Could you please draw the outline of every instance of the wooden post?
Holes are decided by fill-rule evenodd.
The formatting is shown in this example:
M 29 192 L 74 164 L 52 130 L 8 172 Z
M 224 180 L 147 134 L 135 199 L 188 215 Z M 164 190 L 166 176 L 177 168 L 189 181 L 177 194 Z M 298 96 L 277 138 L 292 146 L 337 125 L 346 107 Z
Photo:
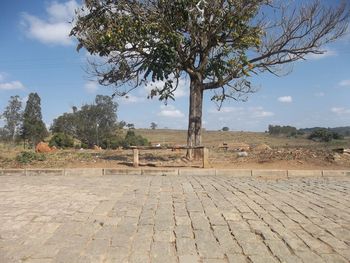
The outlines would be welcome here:
M 135 168 L 139 167 L 139 150 L 137 149 L 133 149 L 133 165 Z
M 203 157 L 202 161 L 203 159 L 203 168 L 209 168 L 209 149 L 204 147 L 203 147 L 202 151 L 203 149 L 202 159 Z

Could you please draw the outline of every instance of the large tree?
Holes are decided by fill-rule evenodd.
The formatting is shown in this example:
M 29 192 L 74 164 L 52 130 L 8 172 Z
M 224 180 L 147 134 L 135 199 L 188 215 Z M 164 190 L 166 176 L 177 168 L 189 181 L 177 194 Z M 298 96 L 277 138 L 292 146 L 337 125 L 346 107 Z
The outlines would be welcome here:
M 41 106 L 41 99 L 37 93 L 30 93 L 27 100 L 25 109 L 23 115 L 23 122 L 21 131 L 21 135 L 24 140 L 28 140 L 30 144 L 34 146 L 48 136 L 48 133 L 45 124 L 42 119 Z
M 89 146 L 100 145 L 101 141 L 112 136 L 115 132 L 117 124 L 117 117 L 116 113 L 118 105 L 113 100 L 110 96 L 97 95 L 95 99 L 95 103 L 91 104 L 86 104 L 82 106 L 80 110 L 76 113 L 77 117 L 76 121 L 77 127 L 77 138 Z
M 110 96 L 96 95 L 94 103 L 84 105 L 78 110 L 75 106 L 73 109 L 73 113 L 65 113 L 54 120 L 50 130 L 55 133 L 63 133 L 68 134 L 81 141 L 88 146 L 99 145 L 103 139 L 109 138 L 114 135 L 118 125 L 117 120 L 117 114 L 116 114 L 118 105 Z
M 15 96 L 11 96 L 7 106 L 4 111 L 2 115 L 5 121 L 4 132 L 8 136 L 12 139 L 13 143 L 14 142 L 20 126 L 22 119 L 22 103 L 19 96 L 17 95 Z
M 53 124 L 51 125 L 50 130 L 53 133 L 64 133 L 65 135 L 69 135 L 73 137 L 77 137 L 77 126 L 76 124 L 77 120 L 76 115 L 77 110 L 72 113 L 65 113 L 62 115 L 53 120 Z
M 102 61 L 90 62 L 102 85 L 115 85 L 115 95 L 124 96 L 142 83 L 160 81 L 164 83 L 163 88 L 156 84 L 150 94 L 150 97 L 158 96 L 162 101 L 173 97 L 181 77 L 189 76 L 190 82 L 188 138 L 188 147 L 201 145 L 203 92 L 210 90 L 215 91 L 212 100 L 220 104 L 227 99 L 246 99 L 246 94 L 253 91 L 248 77 L 252 74 L 258 74 L 266 71 L 278 75 L 281 65 L 303 59 L 309 54 L 320 54 L 324 52 L 323 46 L 343 35 L 347 28 L 349 17 L 349 10 L 345 0 L 338 5 L 333 4 L 324 5 L 319 1 L 308 0 L 298 3 L 293 1 L 251 0 L 225 0 L 219 1 L 194 0 L 86 0 L 85 4 L 77 14 L 75 25 L 71 33 L 78 41 L 78 50 L 83 47 L 92 54 L 103 57 Z M 191 157 L 190 150 L 187 157 Z

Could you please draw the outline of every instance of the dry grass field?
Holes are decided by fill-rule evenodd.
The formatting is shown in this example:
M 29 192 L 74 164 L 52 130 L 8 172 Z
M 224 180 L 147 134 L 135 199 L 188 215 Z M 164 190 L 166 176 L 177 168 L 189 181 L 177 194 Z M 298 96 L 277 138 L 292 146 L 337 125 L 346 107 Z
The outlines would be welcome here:
M 350 155 L 335 153 L 332 149 L 341 148 L 350 148 L 350 137 L 343 140 L 337 140 L 327 143 L 316 142 L 309 140 L 304 137 L 292 138 L 271 136 L 266 133 L 243 132 L 203 131 L 203 145 L 210 149 L 210 163 L 213 168 L 238 168 L 309 169 L 350 169 Z M 10 144 L 0 144 L 0 168 L 30 168 L 95 167 L 126 167 L 131 165 L 132 159 L 132 150 L 104 150 L 100 151 L 67 149 L 41 155 L 36 159 L 26 162 L 20 162 L 16 157 L 24 148 L 20 145 L 14 146 Z M 200 166 L 200 162 L 189 162 L 185 157 L 185 150 L 158 149 L 160 150 L 140 150 L 140 165 L 156 167 L 195 167 Z M 186 130 L 161 130 L 139 129 L 134 132 L 147 138 L 152 144 L 172 147 L 186 144 Z M 225 143 L 227 148 L 220 147 Z M 245 152 L 242 157 L 241 151 Z
M 261 144 L 266 144 L 272 147 L 309 147 L 324 148 L 345 147 L 350 148 L 350 138 L 346 138 L 345 140 L 333 141 L 329 143 L 321 143 L 306 139 L 305 137 L 292 138 L 272 136 L 267 133 L 257 132 L 238 132 L 230 131 L 226 132 L 222 131 L 203 131 L 202 139 L 203 141 L 203 145 L 207 147 L 217 147 L 225 143 L 231 144 L 238 143 L 246 143 L 254 147 Z M 145 137 L 152 143 L 159 143 L 163 145 L 185 145 L 186 141 L 187 131 L 183 130 L 173 130 L 159 129 L 155 130 L 145 129 L 140 129 L 135 132 Z

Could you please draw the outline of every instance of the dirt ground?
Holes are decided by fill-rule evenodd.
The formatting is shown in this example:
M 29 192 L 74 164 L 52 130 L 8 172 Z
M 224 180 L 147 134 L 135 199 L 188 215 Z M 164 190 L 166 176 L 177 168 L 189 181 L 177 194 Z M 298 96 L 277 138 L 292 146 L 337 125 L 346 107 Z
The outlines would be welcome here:
M 209 160 L 212 168 L 263 169 L 350 169 L 350 154 L 334 152 L 334 149 L 343 148 L 350 148 L 350 137 L 344 140 L 334 141 L 327 143 L 314 142 L 303 137 L 297 138 L 275 137 L 265 133 L 239 132 L 203 131 L 203 145 L 209 148 L 210 156 Z M 104 150 L 100 151 L 88 150 L 58 150 L 54 152 L 45 154 L 45 158 L 24 164 L 17 161 L 16 156 L 24 149 L 20 146 L 0 144 L 0 168 L 51 168 L 98 167 L 127 167 L 132 165 L 132 150 Z M 177 149 L 162 149 L 162 147 L 182 146 L 186 144 L 186 131 L 170 130 L 136 130 L 136 133 L 145 137 L 154 145 L 161 145 L 160 149 L 152 150 L 140 150 L 140 162 L 142 166 L 157 167 L 201 167 L 201 162 L 189 161 L 185 158 L 186 151 Z

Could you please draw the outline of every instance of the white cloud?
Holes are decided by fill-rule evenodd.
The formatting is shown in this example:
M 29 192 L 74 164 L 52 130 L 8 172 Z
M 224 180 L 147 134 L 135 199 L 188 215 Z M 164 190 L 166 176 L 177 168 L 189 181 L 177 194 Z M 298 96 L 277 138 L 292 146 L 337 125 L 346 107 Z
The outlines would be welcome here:
M 219 117 L 219 120 L 223 120 L 233 118 L 252 119 L 256 119 L 269 117 L 274 116 L 274 113 L 269 111 L 265 111 L 263 107 L 251 107 L 247 108 L 239 107 L 222 107 L 219 112 L 217 109 L 212 108 L 207 111 L 212 114 L 224 115 L 228 117 Z
M 65 3 L 61 3 L 53 2 L 47 8 L 47 13 L 49 14 L 49 18 L 50 22 L 59 22 L 66 21 L 74 17 L 75 13 L 75 10 L 79 8 L 79 7 L 78 3 L 74 0 L 70 0 Z
M 10 82 L 0 83 L 0 90 L 20 90 L 25 89 L 24 85 L 19 81 L 12 81 Z
M 316 97 L 324 97 L 325 95 L 325 93 L 323 92 L 318 92 L 314 94 Z
M 331 113 L 332 112 L 338 115 L 346 115 L 350 114 L 350 109 L 348 109 L 340 107 L 334 107 L 331 109 Z
M 34 39 L 38 40 L 43 43 L 48 44 L 54 44 L 61 45 L 65 46 L 73 44 L 73 40 L 68 36 L 73 26 L 71 22 L 74 16 L 76 10 L 79 6 L 75 0 L 71 0 L 64 3 L 52 2 L 46 9 L 47 15 L 47 19 L 42 19 L 32 15 L 25 13 L 22 14 L 22 25 L 24 26 L 27 36 Z
M 96 93 L 99 88 L 98 83 L 95 81 L 91 81 L 87 82 L 84 86 L 84 89 L 89 93 Z
M 337 56 L 339 54 L 334 50 L 330 49 L 326 49 L 324 53 L 322 54 L 309 54 L 304 58 L 311 60 L 318 60 L 323 59 L 329 57 Z
M 291 96 L 281 96 L 283 97 L 279 97 L 278 100 L 279 102 L 286 103 L 291 103 L 293 100 Z
M 252 108 L 248 108 L 249 113 L 250 113 L 253 118 L 262 118 L 274 116 L 274 113 L 273 112 L 265 111 L 263 107 L 250 107 Z
M 350 79 L 345 79 L 347 80 L 343 80 L 338 83 L 339 86 L 342 87 L 350 87 Z
M 183 113 L 179 110 L 175 108 L 175 107 L 171 105 L 165 106 L 166 105 L 161 105 L 160 109 L 161 109 L 159 113 L 158 112 L 158 116 L 170 118 L 183 118 L 185 117 Z

